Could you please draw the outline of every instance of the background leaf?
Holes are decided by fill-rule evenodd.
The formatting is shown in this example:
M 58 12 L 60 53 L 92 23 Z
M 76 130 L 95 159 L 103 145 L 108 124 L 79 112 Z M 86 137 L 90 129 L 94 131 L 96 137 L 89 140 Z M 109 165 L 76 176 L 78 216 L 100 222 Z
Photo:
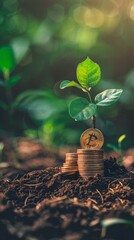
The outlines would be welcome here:
M 82 89 L 82 88 L 79 84 L 74 81 L 65 80 L 63 81 L 62 81 L 60 85 L 60 89 L 63 89 L 69 87 L 76 87 Z
M 15 85 L 15 84 L 21 80 L 21 76 L 20 75 L 16 75 L 11 77 L 10 78 L 7 82 L 6 80 L 6 85 L 7 87 L 11 87 Z
M 6 87 L 6 82 L 5 82 L 2 80 L 0 80 L 0 87 Z
M 87 89 L 88 89 L 94 86 L 100 81 L 101 75 L 101 71 L 99 65 L 95 63 L 90 59 L 87 57 L 88 58 L 84 61 L 78 64 L 76 72 L 77 78 L 79 82 L 82 86 L 83 87 Z
M 24 58 L 27 53 L 29 49 L 30 43 L 28 39 L 20 37 L 12 39 L 11 44 L 11 46 L 13 50 L 16 62 L 17 63 L 18 63 Z
M 0 108 L 4 108 L 2 109 L 7 110 L 8 109 L 8 105 L 4 102 L 1 100 L 0 101 Z
M 91 104 L 87 99 L 83 98 L 78 98 L 74 100 L 70 103 L 69 108 L 69 113 L 71 117 L 77 121 L 87 120 L 88 119 L 92 117 L 96 112 L 97 108 L 95 104 Z
M 58 99 L 50 93 L 46 91 L 37 90 L 30 90 L 32 91 L 28 91 L 24 92 L 17 97 L 12 106 L 14 107 L 12 108 L 18 108 L 29 113 L 32 118 L 37 121 L 44 121 L 50 117 L 54 114 L 65 111 L 64 110 L 66 105 L 66 102 L 59 99 Z
M 46 98 L 52 101 L 53 101 L 53 97 L 49 92 L 41 90 L 29 90 L 25 91 L 18 95 L 14 102 L 13 102 L 12 106 L 15 108 L 20 105 L 25 103 L 25 105 L 35 99 L 40 98 Z
M 14 69 L 15 65 L 15 60 L 13 51 L 11 47 L 7 46 L 0 48 L 0 70 L 3 71 L 5 69 L 9 70 L 7 71 L 12 71 Z
M 109 106 L 115 103 L 116 102 L 117 102 L 121 95 L 123 91 L 122 89 L 108 89 L 100 93 L 95 97 L 95 101 L 97 106 Z

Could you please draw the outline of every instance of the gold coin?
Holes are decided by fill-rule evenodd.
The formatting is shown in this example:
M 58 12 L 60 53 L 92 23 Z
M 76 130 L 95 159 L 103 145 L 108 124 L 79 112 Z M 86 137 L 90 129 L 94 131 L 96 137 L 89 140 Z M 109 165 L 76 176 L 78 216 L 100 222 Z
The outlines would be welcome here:
M 103 170 L 88 171 L 80 170 L 78 171 L 82 174 L 83 172 L 83 174 L 96 173 L 103 173 Z
M 77 157 L 77 153 L 66 153 L 66 156 L 71 157 Z
M 71 159 L 73 158 L 70 159 L 66 158 L 65 161 L 68 162 L 66 161 L 70 162 L 68 161 L 73 162 L 77 162 L 77 159 Z
M 90 170 L 85 171 L 84 169 L 79 169 L 80 173 L 88 173 L 92 172 L 90 173 L 99 172 L 103 172 L 103 169 L 95 169 L 94 171 Z
M 77 169 L 73 169 L 75 170 L 69 169 L 71 170 L 67 169 L 61 169 L 62 172 L 77 172 L 79 170 Z
M 101 131 L 95 128 L 91 128 L 89 129 L 88 129 L 82 133 L 80 140 L 81 147 L 84 149 L 95 150 L 95 149 L 99 149 L 103 146 L 104 142 L 104 138 L 103 135 Z
M 82 161 L 87 160 L 91 161 L 98 160 L 96 161 L 103 160 L 103 156 L 90 156 L 87 155 L 83 156 L 79 156 L 78 161 L 80 160 L 84 160 Z
M 90 155 L 95 154 L 103 154 L 104 152 L 104 150 L 102 149 L 95 150 L 85 149 L 77 149 L 78 156 L 80 154 L 90 154 L 88 155 L 92 154 Z M 86 129 L 86 131 L 87 131 L 87 130 Z
M 79 168 L 85 168 L 83 167 L 87 168 L 85 167 L 91 167 L 92 169 L 98 167 L 103 167 L 103 165 L 93 164 L 94 165 L 90 164 L 79 164 L 79 166 L 78 164 Z
M 102 168 L 96 168 L 92 169 L 92 168 L 87 169 L 83 168 L 79 168 L 78 167 L 79 171 L 90 172 L 101 171 L 105 170 Z
M 71 162 L 67 163 L 68 162 L 64 163 L 63 162 L 63 166 L 69 166 L 67 165 L 71 166 L 69 165 L 76 166 L 79 164 L 75 163 L 69 163 Z
M 77 169 L 78 167 L 77 166 L 71 167 L 73 166 L 69 167 L 70 166 L 66 167 L 68 166 L 64 166 L 60 168 L 65 169 Z
M 103 160 L 101 159 L 96 160 L 98 159 L 79 159 L 78 162 L 77 166 L 79 164 L 89 164 L 87 163 L 92 164 L 100 164 L 98 165 L 103 164 Z

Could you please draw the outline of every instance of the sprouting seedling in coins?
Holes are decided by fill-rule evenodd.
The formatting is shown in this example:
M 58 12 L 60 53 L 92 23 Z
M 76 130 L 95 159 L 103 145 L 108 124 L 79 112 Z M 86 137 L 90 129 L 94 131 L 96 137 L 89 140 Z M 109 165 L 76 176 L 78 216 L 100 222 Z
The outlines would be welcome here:
M 123 161 L 123 154 L 122 143 L 126 137 L 126 134 L 121 135 L 118 139 L 117 144 L 117 146 L 113 144 L 107 144 L 107 147 L 111 148 L 113 150 L 117 153 L 119 157 L 118 156 L 117 163 L 120 165 L 122 165 Z
M 95 128 L 95 123 L 98 107 L 110 106 L 111 105 L 118 101 L 123 91 L 122 89 L 107 89 L 104 91 L 96 95 L 94 101 L 92 98 L 91 94 L 90 94 L 92 87 L 96 86 L 100 81 L 101 77 L 101 70 L 99 65 L 91 60 L 88 56 L 83 62 L 79 63 L 76 70 L 77 82 L 76 81 L 72 81 L 66 80 L 62 81 L 60 85 L 60 89 L 64 89 L 70 87 L 75 87 L 80 89 L 85 92 L 88 96 L 88 100 L 87 98 L 79 97 L 71 101 L 69 105 L 69 113 L 72 118 L 76 121 L 81 121 L 86 120 L 92 118 L 93 122 L 93 128 Z

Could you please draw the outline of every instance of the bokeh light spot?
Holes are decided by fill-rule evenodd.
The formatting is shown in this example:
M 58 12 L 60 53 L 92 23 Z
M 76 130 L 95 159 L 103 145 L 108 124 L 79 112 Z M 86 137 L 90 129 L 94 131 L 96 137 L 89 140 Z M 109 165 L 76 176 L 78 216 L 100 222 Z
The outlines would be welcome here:
M 104 1 L 102 8 L 102 9 L 104 13 L 107 17 L 112 18 L 116 17 L 120 14 L 120 10 L 118 9 L 120 9 L 120 5 L 118 1 L 112 0 L 108 0 L 110 1 Z
M 51 33 L 50 29 L 47 25 L 45 21 L 43 22 L 42 22 L 35 32 L 33 39 L 34 44 L 44 45 L 50 41 L 51 39 Z
M 85 24 L 90 27 L 93 28 L 98 28 L 102 26 L 104 22 L 104 16 L 103 12 L 99 10 L 96 8 L 91 8 L 93 9 L 88 9 L 88 10 L 85 15 L 84 20 L 85 18 Z
M 81 6 L 77 7 L 74 11 L 74 18 L 77 23 L 86 25 L 87 26 L 91 28 L 98 28 L 102 26 L 104 22 L 104 16 L 103 12 L 96 8 L 91 8 L 91 9 L 85 6 Z
M 77 7 L 74 11 L 74 19 L 77 23 L 82 24 L 84 23 L 84 17 L 87 12 L 88 12 L 88 8 L 85 6 L 81 6 Z
M 14 15 L 10 17 L 9 21 L 9 25 L 12 30 L 13 31 L 17 31 L 21 33 L 25 32 L 25 31 L 27 27 L 27 20 L 25 16 L 21 14 L 14 14 Z M 20 25 L 21 23 L 21 27 Z
M 64 9 L 62 5 L 58 4 L 56 4 L 52 5 L 52 6 L 48 8 L 48 17 L 54 21 L 57 22 L 61 22 L 64 18 Z
M 131 18 L 134 22 L 134 3 L 130 6 L 129 10 L 129 14 L 130 20 Z
M 18 1 L 16 0 L 4 0 L 3 6 L 10 11 L 16 11 L 18 7 Z

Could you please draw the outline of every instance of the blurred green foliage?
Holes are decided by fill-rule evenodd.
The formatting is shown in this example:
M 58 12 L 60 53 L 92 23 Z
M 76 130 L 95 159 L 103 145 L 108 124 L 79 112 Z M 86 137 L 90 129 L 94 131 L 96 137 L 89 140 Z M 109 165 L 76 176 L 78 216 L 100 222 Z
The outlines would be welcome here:
M 78 144 L 80 135 L 84 129 L 91 126 L 91 122 L 79 123 L 74 123 L 68 115 L 67 107 L 68 97 L 72 95 L 72 90 L 68 89 L 63 90 L 59 90 L 59 83 L 64 79 L 70 79 L 74 80 L 76 65 L 88 56 L 98 63 L 102 70 L 102 79 L 97 88 L 92 90 L 93 95 L 107 88 L 124 88 L 124 93 L 116 107 L 109 107 L 108 111 L 104 113 L 103 107 L 99 113 L 99 119 L 96 126 L 104 132 L 107 142 L 116 142 L 117 137 L 125 132 L 127 135 L 127 142 L 124 147 L 127 148 L 133 146 L 133 140 L 134 130 L 133 126 L 134 110 L 134 99 L 133 95 L 134 89 L 134 0 L 77 0 L 48 0 L 0 0 L 0 32 L 1 36 L 0 41 L 1 49 L 10 47 L 13 51 L 14 60 L 2 58 L 0 60 L 0 107 L 2 102 L 8 105 L 13 104 L 16 100 L 19 101 L 18 96 L 24 92 L 30 94 L 23 97 L 13 112 L 13 115 L 9 117 L 9 111 L 4 110 L 4 106 L 0 108 L 0 134 L 1 138 L 10 135 L 24 135 L 34 137 L 39 137 L 44 140 L 47 145 Z M 11 88 L 1 86 L 6 82 L 6 77 L 12 84 Z M 7 64 L 4 72 L 1 68 L 2 60 Z M 37 89 L 45 95 L 34 94 Z M 8 64 L 10 72 L 10 79 L 7 69 Z M 11 95 L 7 89 L 11 89 Z M 15 60 L 15 67 L 13 62 Z

